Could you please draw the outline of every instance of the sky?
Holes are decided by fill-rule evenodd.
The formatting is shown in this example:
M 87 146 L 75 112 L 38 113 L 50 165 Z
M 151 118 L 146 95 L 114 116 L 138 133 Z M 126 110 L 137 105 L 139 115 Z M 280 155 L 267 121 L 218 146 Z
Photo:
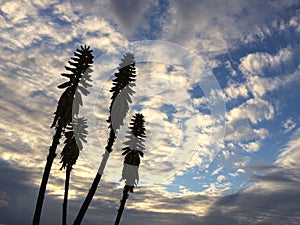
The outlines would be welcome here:
M 130 119 L 135 112 L 144 113 L 146 124 L 145 152 L 139 168 L 140 180 L 133 194 L 128 197 L 121 224 L 187 224 L 191 225 L 274 224 L 300 225 L 299 209 L 300 205 L 300 126 L 300 90 L 300 4 L 298 0 L 276 1 L 234 1 L 124 0 L 101 1 L 59 0 L 2 0 L 0 6 L 0 87 L 0 106 L 1 114 L 0 133 L 0 224 L 10 225 L 31 224 L 37 196 L 48 152 L 55 130 L 50 128 L 59 98 L 62 91 L 56 87 L 65 80 L 60 74 L 66 72 L 64 67 L 76 49 L 85 44 L 93 49 L 94 61 L 90 94 L 83 97 L 83 103 L 79 115 L 87 118 L 89 136 L 72 171 L 70 184 L 68 224 L 72 223 L 97 172 L 104 150 L 108 133 L 106 120 L 109 112 L 111 82 L 123 55 L 130 51 L 135 55 L 137 76 L 129 112 L 120 131 L 97 191 L 82 224 L 112 224 L 117 213 L 124 183 L 120 181 L 123 164 L 121 153 Z M 41 224 L 59 224 L 61 220 L 65 171 L 60 169 L 60 152 L 64 146 L 60 143 L 48 183 L 41 220 Z

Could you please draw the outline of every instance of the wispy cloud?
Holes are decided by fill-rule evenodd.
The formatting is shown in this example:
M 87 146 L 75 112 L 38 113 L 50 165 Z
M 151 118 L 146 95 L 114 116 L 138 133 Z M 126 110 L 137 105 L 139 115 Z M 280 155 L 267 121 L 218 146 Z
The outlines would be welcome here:
M 300 156 L 300 154 L 298 150 L 300 145 L 300 132 L 299 127 L 296 131 L 295 130 L 291 139 L 287 144 L 285 148 L 280 154 L 276 162 L 276 164 L 285 168 L 299 168 L 298 163 L 297 163 Z

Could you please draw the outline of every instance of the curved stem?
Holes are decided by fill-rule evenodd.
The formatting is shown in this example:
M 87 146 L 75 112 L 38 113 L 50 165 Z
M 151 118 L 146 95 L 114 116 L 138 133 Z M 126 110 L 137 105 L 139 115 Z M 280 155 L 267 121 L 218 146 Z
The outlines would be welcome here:
M 84 203 L 83 203 L 73 224 L 76 225 L 80 225 L 86 212 L 93 197 L 97 189 L 97 187 L 100 181 L 101 177 L 101 175 L 97 173 L 97 175 L 95 177 L 91 187 L 89 190 L 88 194 L 85 199 Z
M 39 225 L 44 199 L 46 188 L 50 173 L 51 169 L 54 159 L 56 156 L 56 150 L 59 143 L 59 139 L 61 138 L 62 128 L 61 126 L 57 127 L 55 135 L 54 134 L 52 144 L 49 149 L 49 154 L 47 157 L 47 161 L 45 166 L 43 175 L 40 187 L 36 205 L 35 211 L 33 219 L 33 225 Z
M 104 157 L 101 162 L 99 167 L 100 169 L 101 167 L 101 171 L 99 170 L 95 177 L 91 187 L 81 207 L 73 224 L 76 225 L 80 225 L 84 217 L 89 206 L 96 191 L 102 176 L 103 171 L 107 160 L 109 158 Z M 107 147 L 106 145 L 106 150 L 108 153 L 112 152 L 112 148 L 115 138 L 116 138 L 115 133 L 115 132 L 111 131 L 109 139 Z

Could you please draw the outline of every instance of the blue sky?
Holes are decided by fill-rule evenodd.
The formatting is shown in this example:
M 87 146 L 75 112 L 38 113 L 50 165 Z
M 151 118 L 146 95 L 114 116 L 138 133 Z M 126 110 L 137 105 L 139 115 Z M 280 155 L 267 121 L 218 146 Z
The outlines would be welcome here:
M 136 55 L 137 79 L 134 96 L 125 125 L 137 110 L 145 115 L 147 132 L 145 156 L 140 166 L 140 183 L 128 200 L 121 224 L 135 224 L 137 220 L 147 224 L 299 224 L 300 195 L 299 191 L 300 129 L 299 89 L 300 85 L 300 5 L 298 0 L 278 1 L 197 1 L 117 0 L 107 1 L 17 0 L 0 2 L 0 49 L 1 92 L 0 163 L 0 225 L 30 224 L 46 158 L 54 130 L 50 129 L 53 113 L 61 93 L 57 86 L 64 81 L 60 75 L 75 50 L 82 44 L 87 44 L 94 50 L 95 60 L 92 86 L 89 95 L 83 98 L 84 105 L 79 113 L 89 120 L 89 136 L 71 175 L 69 220 L 71 224 L 89 188 L 103 154 L 107 136 L 107 122 L 111 80 L 123 54 L 130 51 Z M 124 183 L 120 182 L 123 159 L 120 154 L 127 125 L 121 129 L 98 191 L 83 224 L 113 223 Z M 64 171 L 60 171 L 59 155 L 61 151 L 61 146 L 51 172 L 42 217 L 43 224 L 59 224 L 61 219 Z

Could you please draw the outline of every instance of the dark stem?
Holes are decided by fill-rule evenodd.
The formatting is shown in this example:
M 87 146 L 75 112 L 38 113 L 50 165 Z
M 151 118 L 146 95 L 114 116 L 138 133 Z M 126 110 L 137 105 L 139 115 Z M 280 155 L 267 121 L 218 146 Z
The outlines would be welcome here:
M 84 203 L 83 203 L 77 216 L 73 224 L 76 225 L 80 225 L 87 210 L 92 199 L 94 195 L 101 178 L 102 175 L 101 175 L 97 173 L 97 175 L 95 177 L 91 187 L 89 190 L 88 194 L 85 199 Z
M 114 225 L 119 225 L 121 217 L 122 217 L 122 213 L 123 213 L 126 201 L 129 195 L 129 191 L 131 186 L 127 185 L 125 185 L 123 191 L 123 196 L 120 202 L 120 208 L 119 208 L 115 223 Z
M 54 159 L 56 156 L 56 150 L 59 143 L 59 139 L 61 138 L 62 128 L 60 125 L 59 127 L 57 127 L 55 135 L 54 134 L 52 144 L 49 149 L 49 154 L 47 157 L 47 161 L 45 166 L 43 175 L 41 183 L 37 200 L 36 205 L 35 211 L 33 219 L 33 225 L 39 225 L 40 221 L 41 213 L 43 205 L 46 188 L 50 173 L 51 169 Z
M 90 204 L 99 184 L 102 174 L 98 174 L 98 172 L 95 177 L 91 187 L 81 207 L 73 224 L 76 225 L 80 225 L 83 219 Z M 116 137 L 115 134 L 116 133 L 112 130 L 111 129 L 109 140 L 108 138 L 108 143 L 105 149 L 109 152 L 112 152 L 112 147 Z
M 71 169 L 72 168 L 68 166 L 66 169 L 66 173 L 65 186 L 64 198 L 63 205 L 62 224 L 63 225 L 67 225 L 67 212 L 68 196 L 69 184 Z

